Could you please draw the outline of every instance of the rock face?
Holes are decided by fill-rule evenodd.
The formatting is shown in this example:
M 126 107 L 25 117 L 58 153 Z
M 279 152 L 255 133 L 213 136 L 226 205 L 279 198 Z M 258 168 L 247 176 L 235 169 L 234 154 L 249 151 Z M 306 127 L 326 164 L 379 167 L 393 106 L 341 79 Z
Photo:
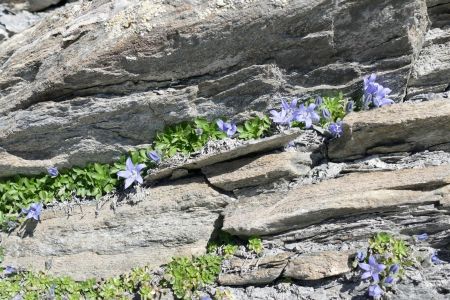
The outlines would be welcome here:
M 139 192 L 131 200 L 138 203 L 132 206 L 127 205 L 119 206 L 113 211 L 106 207 L 96 212 L 95 206 L 84 206 L 81 211 L 79 207 L 75 206 L 69 218 L 63 210 L 54 212 L 46 211 L 42 218 L 42 223 L 37 225 L 32 234 L 23 229 L 10 236 L 2 235 L 2 245 L 6 249 L 4 264 L 19 266 L 38 271 L 48 269 L 50 273 L 58 275 L 69 275 L 79 280 L 95 277 L 104 278 L 122 274 L 137 266 L 149 265 L 155 268 L 169 261 L 174 256 L 204 254 L 208 241 L 216 230 L 218 215 L 221 209 L 232 199 L 213 190 L 200 178 L 192 178 L 167 186 L 162 186 Z
M 328 156 L 333 160 L 347 160 L 361 158 L 368 155 L 402 152 L 415 152 L 430 149 L 440 149 L 450 151 L 450 101 L 442 100 L 415 104 L 405 103 L 359 113 L 348 114 L 344 119 L 344 133 L 342 138 L 334 139 L 329 146 Z
M 252 197 L 243 197 L 226 208 L 223 229 L 229 233 L 241 236 L 264 235 L 271 235 L 316 224 L 328 219 L 347 215 L 394 210 L 403 205 L 439 204 L 447 195 L 447 190 L 441 188 L 450 185 L 450 164 L 441 166 L 419 169 L 404 170 L 389 172 L 380 172 L 368 174 L 351 174 L 342 178 L 329 180 L 316 185 L 302 186 L 292 189 L 285 195 L 260 195 Z
M 49 163 L 63 167 L 83 165 L 89 161 L 110 161 L 129 147 L 147 144 L 162 126 L 199 116 L 215 117 L 226 116 L 241 119 L 278 105 L 275 94 L 292 95 L 340 90 L 350 94 L 359 91 L 362 76 L 373 71 L 379 72 L 381 83 L 393 88 L 396 101 L 403 99 L 412 65 L 421 49 L 429 21 L 425 0 L 376 1 L 366 0 L 338 2 L 330 0 L 310 1 L 301 0 L 281 1 L 269 0 L 248 2 L 198 1 L 189 2 L 119 1 L 82 1 L 69 3 L 53 12 L 36 25 L 4 42 L 0 51 L 0 148 L 3 160 L 13 165 L 18 162 L 28 168 L 13 167 L 0 177 L 16 173 L 30 174 Z

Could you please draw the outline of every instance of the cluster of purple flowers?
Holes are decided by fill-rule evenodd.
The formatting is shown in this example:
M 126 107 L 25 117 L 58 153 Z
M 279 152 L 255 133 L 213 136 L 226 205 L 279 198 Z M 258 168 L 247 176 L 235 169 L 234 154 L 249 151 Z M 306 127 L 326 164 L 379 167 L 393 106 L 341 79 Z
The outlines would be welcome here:
M 221 131 L 226 133 L 227 136 L 231 138 L 236 132 L 237 131 L 237 127 L 235 123 L 231 122 L 224 122 L 224 121 L 219 119 L 216 123 L 218 127 Z
M 391 93 L 391 89 L 383 87 L 382 85 L 376 82 L 376 74 L 372 74 L 364 78 L 364 89 L 363 108 L 368 109 L 372 105 L 376 107 L 381 107 L 386 105 L 390 105 L 394 103 L 394 101 L 388 98 L 390 93 Z
M 370 255 L 368 259 L 368 263 L 364 263 L 366 256 L 363 252 L 357 252 L 356 258 L 359 263 L 359 268 L 364 271 L 361 276 L 361 280 L 370 279 L 372 280 L 371 284 L 368 289 L 369 296 L 375 299 L 379 299 L 384 292 L 380 285 L 380 276 L 386 269 L 386 265 L 377 262 L 376 256 Z M 384 285 L 392 285 L 395 280 L 395 275 L 400 271 L 400 265 L 396 264 L 392 264 L 388 270 L 388 272 L 383 274 L 385 277 L 382 283 Z
M 286 100 L 282 99 L 281 104 L 281 111 L 272 110 L 270 111 L 272 122 L 282 125 L 291 126 L 292 122 L 296 121 L 304 124 L 306 128 L 310 128 L 314 124 L 320 121 L 320 117 L 315 110 L 317 106 L 316 103 L 312 103 L 307 106 L 301 104 L 298 108 L 297 104 L 299 99 L 294 98 L 290 104 Z

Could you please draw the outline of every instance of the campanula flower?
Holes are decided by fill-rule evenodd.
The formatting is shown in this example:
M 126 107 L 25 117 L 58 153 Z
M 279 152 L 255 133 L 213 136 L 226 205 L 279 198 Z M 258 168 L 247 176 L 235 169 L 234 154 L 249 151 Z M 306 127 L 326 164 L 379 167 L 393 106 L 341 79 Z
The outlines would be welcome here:
M 388 98 L 391 91 L 389 88 L 384 88 L 380 83 L 375 82 L 376 78 L 376 74 L 372 74 L 369 76 L 364 77 L 364 92 L 363 103 L 364 109 L 368 109 L 372 103 L 375 107 L 381 107 L 387 105 L 393 104 L 395 102 Z
M 279 112 L 275 110 L 271 110 L 270 112 L 272 121 L 277 124 L 290 126 L 292 122 L 296 117 L 298 113 L 297 103 L 299 99 L 295 98 L 290 102 L 292 103 L 289 103 L 283 99 L 281 101 L 281 111 Z
M 231 137 L 236 133 L 237 129 L 236 124 L 231 122 L 225 122 L 219 119 L 216 123 L 221 131 L 226 133 L 228 137 Z
M 436 251 L 431 257 L 431 262 L 436 265 L 441 264 L 445 263 L 444 262 L 438 258 L 437 253 Z
M 145 164 L 140 164 L 134 165 L 130 157 L 128 157 L 126 161 L 126 170 L 117 172 L 118 177 L 126 178 L 125 179 L 125 190 L 135 182 L 142 184 L 143 180 L 140 174 L 141 170 L 145 168 Z
M 362 274 L 361 279 L 366 279 L 370 277 L 372 277 L 375 282 L 379 282 L 379 275 L 386 267 L 386 266 L 382 264 L 378 264 L 375 258 L 371 255 L 370 257 L 369 255 L 369 264 L 363 263 L 359 263 L 359 267 L 363 270 L 366 271 Z
M 315 100 L 315 104 L 317 108 L 318 107 L 322 105 L 323 103 L 323 98 L 321 96 L 317 96 Z
M 383 293 L 383 291 L 380 287 L 379 285 L 370 285 L 368 289 L 368 294 L 375 299 L 379 299 Z
M 366 254 L 364 252 L 360 251 L 358 251 L 356 255 L 357 260 L 360 262 L 364 261 L 364 260 L 366 256 Z
M 302 103 L 300 106 L 295 116 L 295 120 L 299 122 L 303 122 L 305 124 L 305 128 L 309 128 L 313 125 L 312 124 L 316 123 L 320 121 L 320 117 L 319 116 L 315 110 L 316 106 L 313 102 L 306 107 Z
M 349 113 L 353 111 L 354 109 L 354 101 L 348 101 L 346 105 L 346 113 Z
M 16 273 L 17 273 L 17 269 L 15 267 L 11 266 L 7 266 L 4 270 L 4 275 L 12 275 Z
M 47 168 L 47 170 L 48 174 L 52 177 L 57 177 L 59 173 L 57 168 L 55 167 L 51 167 Z
M 329 124 L 328 130 L 331 134 L 333 137 L 337 138 L 341 136 L 343 132 L 343 122 L 339 121 L 339 122 Z
M 39 221 L 43 206 L 41 203 L 32 203 L 28 209 L 22 209 L 22 214 L 26 214 L 26 219 L 33 219 L 37 221 Z
M 394 277 L 390 276 L 389 276 L 383 281 L 387 284 L 392 284 L 394 281 Z
M 156 151 L 149 151 L 147 155 L 153 162 L 157 164 L 161 162 L 161 155 Z
M 428 239 L 429 237 L 427 233 L 423 233 L 421 234 L 416 236 L 417 240 L 422 241 L 424 241 Z
M 375 107 L 381 107 L 386 105 L 390 105 L 394 103 L 394 101 L 386 97 L 391 93 L 391 89 L 387 88 L 385 88 L 382 86 L 378 84 L 376 93 L 375 94 L 372 101 Z
M 400 268 L 401 267 L 397 264 L 393 264 L 390 268 L 389 272 L 393 274 L 399 273 L 398 272 Z
M 331 114 L 330 112 L 327 108 L 323 108 L 325 109 L 322 109 L 322 114 L 323 118 L 327 119 L 327 120 L 331 118 Z

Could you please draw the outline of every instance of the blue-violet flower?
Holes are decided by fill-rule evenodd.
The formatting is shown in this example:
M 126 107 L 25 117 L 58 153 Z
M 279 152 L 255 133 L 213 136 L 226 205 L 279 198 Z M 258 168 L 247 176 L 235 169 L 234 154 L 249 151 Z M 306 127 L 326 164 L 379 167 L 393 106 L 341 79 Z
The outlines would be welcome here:
M 379 282 L 379 275 L 386 267 L 386 266 L 382 264 L 378 264 L 375 258 L 371 255 L 370 257 L 369 255 L 369 264 L 363 263 L 359 263 L 359 267 L 363 270 L 366 271 L 362 274 L 361 279 L 366 279 L 370 277 L 372 277 L 375 282 Z
M 156 151 L 151 151 L 147 154 L 149 158 L 150 159 L 155 163 L 157 164 L 161 162 L 161 155 Z
M 327 120 L 331 118 L 331 114 L 330 112 L 327 108 L 323 108 L 325 109 L 322 109 L 322 114 L 323 118 L 327 119 Z
M 343 132 L 343 122 L 341 121 L 338 122 L 329 124 L 328 130 L 331 134 L 333 137 L 337 138 L 341 136 Z
M 422 241 L 424 241 L 428 239 L 429 237 L 427 233 L 423 233 L 421 234 L 416 236 L 417 238 L 417 240 Z
M 41 203 L 32 203 L 28 209 L 22 209 L 22 214 L 26 214 L 26 219 L 33 219 L 37 221 L 39 221 L 43 206 Z
M 379 299 L 383 293 L 383 291 L 380 287 L 379 285 L 370 285 L 368 289 L 368 295 L 376 299 Z
M 390 273 L 394 274 L 398 273 L 398 272 L 400 268 L 399 264 L 393 264 L 390 268 Z
M 57 177 L 59 173 L 57 168 L 55 167 L 51 167 L 47 168 L 47 170 L 48 174 L 52 177 Z
M 308 107 L 305 107 L 302 103 L 299 108 L 297 113 L 295 115 L 295 120 L 299 122 L 303 122 L 305 124 L 305 128 L 309 128 L 313 125 L 312 124 L 316 123 L 320 121 L 320 117 L 319 116 L 315 110 L 316 106 L 314 103 L 310 103 Z
M 141 170 L 145 168 L 145 164 L 140 164 L 134 165 L 130 157 L 128 157 L 126 161 L 126 170 L 117 172 L 118 177 L 126 178 L 125 179 L 125 190 L 135 182 L 142 184 L 143 180 L 140 174 Z
M 364 261 L 364 260 L 366 256 L 366 254 L 362 251 L 358 251 L 356 255 L 357 260 L 360 262 Z
M 231 137 L 236 133 L 237 129 L 236 124 L 231 122 L 225 122 L 219 119 L 217 122 L 216 122 L 220 130 L 226 133 L 228 137 Z
M 438 258 L 436 251 L 431 257 L 431 262 L 436 265 L 439 264 L 443 264 L 444 262 Z
M 11 275 L 17 273 L 17 269 L 15 267 L 11 266 L 6 266 L 6 268 L 4 270 L 4 275 Z

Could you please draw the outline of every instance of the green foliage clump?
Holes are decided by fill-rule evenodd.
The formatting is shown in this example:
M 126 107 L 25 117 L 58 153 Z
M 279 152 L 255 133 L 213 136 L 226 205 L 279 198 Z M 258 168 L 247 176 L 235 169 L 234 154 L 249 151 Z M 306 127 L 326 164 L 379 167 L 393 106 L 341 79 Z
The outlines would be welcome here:
M 413 265 L 413 262 L 410 257 L 410 250 L 407 244 L 402 240 L 394 238 L 393 236 L 389 234 L 384 232 L 380 232 L 373 236 L 369 241 L 369 250 L 371 254 L 377 255 L 380 257 L 379 261 L 386 265 L 400 264 L 399 265 L 404 267 Z
M 255 236 L 253 236 L 249 238 L 247 248 L 251 251 L 257 254 L 261 253 L 263 249 L 263 247 L 262 240 L 259 238 Z
M 228 258 L 234 255 L 238 248 L 241 243 L 240 239 L 224 231 L 220 231 L 218 234 L 216 240 L 210 241 L 207 247 L 207 252 L 213 254 L 217 254 L 222 256 Z
M 205 285 L 214 283 L 221 270 L 222 257 L 215 255 L 208 254 L 191 259 L 185 257 L 175 258 L 167 265 L 165 280 L 167 285 L 171 288 L 177 298 L 185 300 L 192 298 L 197 290 Z
M 177 153 L 181 153 L 188 156 L 189 154 L 199 150 L 205 145 L 208 140 L 214 140 L 226 137 L 226 134 L 218 129 L 217 125 L 202 118 L 198 118 L 191 122 L 186 122 L 166 128 L 162 133 L 158 133 L 154 142 L 155 148 L 163 153 L 167 157 L 172 157 Z
M 135 268 L 128 274 L 112 278 L 99 283 L 94 279 L 78 282 L 68 277 L 53 277 L 42 273 L 22 272 L 8 277 L 0 281 L 0 299 L 11 299 L 17 295 L 21 295 L 24 300 L 36 300 L 49 298 L 52 299 L 68 299 L 72 300 L 89 299 L 135 299 L 135 295 L 139 295 L 141 299 L 152 299 L 156 292 L 150 282 L 151 278 L 148 268 Z
M 322 127 L 327 127 L 331 123 L 341 120 L 345 117 L 346 113 L 346 107 L 348 100 L 344 98 L 344 94 L 340 93 L 335 96 L 328 96 L 323 97 L 323 103 L 317 108 L 320 113 L 323 109 L 327 109 L 331 114 L 331 118 L 327 120 L 322 115 L 321 118 L 320 123 Z
M 238 131 L 239 133 L 239 139 L 247 140 L 252 139 L 258 139 L 264 136 L 269 130 L 271 126 L 271 121 L 268 116 L 263 116 L 262 118 L 256 117 L 253 118 L 248 120 L 242 125 L 238 126 L 237 132 Z

